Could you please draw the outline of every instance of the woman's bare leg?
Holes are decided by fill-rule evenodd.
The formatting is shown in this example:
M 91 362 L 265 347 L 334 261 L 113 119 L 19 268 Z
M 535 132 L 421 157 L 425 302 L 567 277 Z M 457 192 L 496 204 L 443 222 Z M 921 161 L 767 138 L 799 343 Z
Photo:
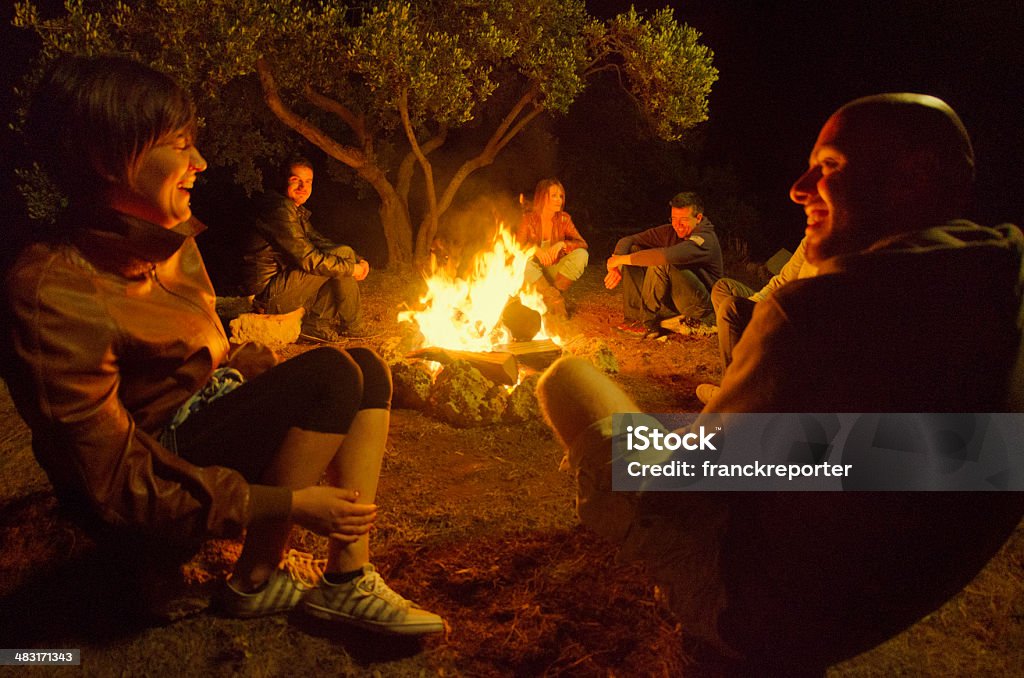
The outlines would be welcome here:
M 390 409 L 361 409 L 357 414 L 337 453 L 326 470 L 329 482 L 334 486 L 359 491 L 359 503 L 374 504 L 390 421 Z M 369 535 L 365 534 L 354 542 L 346 543 L 333 539 L 329 540 L 327 571 L 347 572 L 356 570 L 369 561 Z
M 283 486 L 295 490 L 317 484 L 339 451 L 345 437 L 341 434 L 307 431 L 293 427 L 288 430 L 279 452 L 260 480 L 269 485 Z M 232 580 L 240 590 L 252 590 L 264 582 L 276 568 L 289 539 L 292 523 L 288 520 L 276 520 L 248 526 L 242 553 L 236 564 Z

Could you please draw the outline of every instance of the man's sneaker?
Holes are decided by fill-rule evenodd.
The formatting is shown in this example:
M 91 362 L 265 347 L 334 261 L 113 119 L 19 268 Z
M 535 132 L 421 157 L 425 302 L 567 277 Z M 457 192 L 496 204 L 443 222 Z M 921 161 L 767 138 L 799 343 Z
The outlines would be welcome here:
M 659 323 L 661 329 L 669 332 L 686 335 L 705 336 L 709 336 L 717 334 L 717 328 L 715 324 L 713 315 L 710 316 L 710 324 L 707 317 L 700 319 L 688 318 L 682 315 L 672 317 L 663 320 Z
M 627 334 L 642 337 L 646 335 L 648 331 L 648 327 L 644 322 L 635 320 L 626 320 L 619 324 L 614 329 L 617 331 Z
M 368 326 L 360 322 L 355 324 L 349 325 L 343 328 L 340 333 L 341 337 L 356 338 L 365 338 L 375 336 L 375 335 L 368 327 Z
M 715 397 L 721 389 L 719 386 L 708 383 L 702 383 L 696 387 L 696 396 L 705 405 Z
M 229 579 L 224 588 L 221 599 L 221 607 L 226 614 L 239 618 L 250 618 L 290 611 L 296 607 L 304 595 L 315 588 L 322 575 L 326 561 L 322 560 L 314 560 L 312 555 L 291 549 L 260 590 L 250 593 L 243 593 L 234 588 Z
M 644 339 L 656 339 L 660 337 L 667 336 L 667 333 L 663 330 L 659 321 L 657 319 L 644 324 L 645 333 L 644 334 Z
M 444 623 L 441 617 L 425 610 L 405 599 L 389 588 L 370 563 L 362 567 L 362 573 L 352 581 L 336 585 L 325 580 L 303 600 L 303 609 L 311 615 L 323 619 L 343 621 L 367 629 L 383 633 L 415 635 L 444 631 Z
M 346 341 L 346 337 L 340 333 L 329 327 L 303 327 L 299 336 L 300 339 L 310 343 L 328 344 L 333 343 L 341 343 Z

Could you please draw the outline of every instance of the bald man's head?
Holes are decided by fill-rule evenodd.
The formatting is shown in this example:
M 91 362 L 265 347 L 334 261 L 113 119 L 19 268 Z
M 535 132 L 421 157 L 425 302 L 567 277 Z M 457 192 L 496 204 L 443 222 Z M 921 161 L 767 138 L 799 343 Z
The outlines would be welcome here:
M 969 203 L 974 174 L 974 155 L 967 132 L 956 113 L 942 100 L 926 95 L 904 93 L 875 95 L 850 102 L 833 114 L 823 127 L 811 153 L 808 171 L 791 187 L 791 198 L 804 206 L 807 217 L 808 256 L 813 261 L 862 250 L 885 236 L 935 225 L 963 215 Z
M 965 193 L 963 199 L 967 199 L 974 181 L 975 163 L 973 148 L 967 131 L 959 117 L 948 104 L 935 96 L 907 93 L 891 93 L 860 98 L 841 107 L 835 115 L 842 115 L 850 129 L 862 133 L 862 138 L 872 140 L 884 156 L 889 158 L 931 156 L 935 171 L 929 175 L 940 190 Z

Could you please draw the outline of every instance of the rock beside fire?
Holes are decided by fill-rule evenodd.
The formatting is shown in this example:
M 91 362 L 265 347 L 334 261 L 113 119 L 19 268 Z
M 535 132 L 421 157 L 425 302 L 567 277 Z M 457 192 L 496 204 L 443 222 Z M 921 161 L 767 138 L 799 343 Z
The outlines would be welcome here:
M 506 406 L 507 396 L 504 390 L 485 377 L 475 368 L 466 361 L 456 360 L 445 367 L 435 379 L 429 402 L 430 412 L 439 419 L 457 427 L 470 427 L 488 425 L 500 421 Z
M 229 322 L 232 342 L 240 344 L 247 342 L 253 342 L 263 344 L 273 349 L 279 349 L 296 342 L 299 337 L 304 309 L 300 308 L 288 314 L 266 314 L 244 313 Z
M 565 348 L 574 355 L 587 359 L 605 373 L 617 373 L 619 369 L 616 357 L 604 341 L 596 338 L 580 338 L 569 343 Z
M 433 377 L 427 366 L 421 361 L 403 361 L 390 364 L 393 381 L 393 403 L 395 407 L 423 410 L 428 406 L 433 384 Z
M 541 374 L 534 374 L 521 381 L 509 395 L 507 405 L 503 417 L 506 422 L 517 422 L 535 420 L 540 418 L 541 414 L 536 393 L 536 387 Z
M 416 331 L 410 331 L 406 330 L 397 335 L 386 338 L 381 343 L 378 350 L 379 355 L 388 363 L 393 366 L 398 363 L 405 362 L 406 355 L 422 345 L 423 339 L 423 335 Z M 403 323 L 403 328 L 407 325 Z

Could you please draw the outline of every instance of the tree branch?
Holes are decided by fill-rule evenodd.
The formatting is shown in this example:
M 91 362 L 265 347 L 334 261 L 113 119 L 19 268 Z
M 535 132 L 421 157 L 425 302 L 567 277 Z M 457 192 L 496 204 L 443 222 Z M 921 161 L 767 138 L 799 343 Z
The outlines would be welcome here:
M 403 159 L 399 167 L 396 182 L 396 189 L 407 203 L 415 166 L 417 159 L 415 154 L 410 150 Z M 438 133 L 421 146 L 423 154 L 427 156 L 446 142 L 447 136 L 449 129 L 447 125 L 443 125 Z
M 304 95 L 309 101 L 322 110 L 335 115 L 342 119 L 353 131 L 364 148 L 372 144 L 372 139 L 368 139 L 365 126 L 365 120 L 362 114 L 357 114 L 340 102 L 316 91 L 310 86 L 306 84 L 303 90 Z
M 537 106 L 518 121 L 514 127 L 495 145 L 494 151 L 494 155 L 496 155 L 538 115 L 545 109 L 541 106 Z
M 492 163 L 498 153 L 538 115 L 545 109 L 534 101 L 540 91 L 533 85 L 528 92 L 524 94 L 505 117 L 490 138 L 481 153 L 463 163 L 451 178 L 439 202 L 440 214 L 447 210 L 465 179 L 477 170 Z M 523 117 L 518 117 L 529 103 L 535 107 Z
M 366 155 L 359 149 L 339 143 L 312 123 L 290 109 L 282 100 L 275 80 L 269 66 L 263 57 L 256 61 L 256 68 L 267 105 L 275 115 L 286 125 L 323 150 L 336 159 L 355 169 L 363 168 L 367 165 Z
M 621 83 L 621 70 L 618 64 L 608 63 L 598 67 L 594 67 L 594 65 L 589 66 L 583 71 L 582 75 L 585 79 L 597 73 L 607 70 L 613 70 L 617 72 Z
M 489 140 L 485 149 L 489 147 L 503 137 L 514 122 L 526 106 L 534 102 L 539 94 L 539 88 L 534 82 L 512 108 L 497 127 Z
M 594 68 L 593 64 L 583 73 L 583 77 L 588 78 L 603 71 L 610 70 L 615 71 L 619 86 L 622 91 L 638 108 L 642 107 L 639 98 L 631 92 L 624 81 L 622 68 L 619 64 L 609 63 L 602 66 Z
M 436 189 L 431 166 L 416 137 L 409 114 L 408 99 L 408 90 L 404 88 L 398 102 L 402 126 L 410 145 L 411 150 L 424 172 L 425 190 L 428 201 L 428 223 L 432 231 L 436 232 L 438 218 Z M 422 238 L 418 235 L 417 242 Z

